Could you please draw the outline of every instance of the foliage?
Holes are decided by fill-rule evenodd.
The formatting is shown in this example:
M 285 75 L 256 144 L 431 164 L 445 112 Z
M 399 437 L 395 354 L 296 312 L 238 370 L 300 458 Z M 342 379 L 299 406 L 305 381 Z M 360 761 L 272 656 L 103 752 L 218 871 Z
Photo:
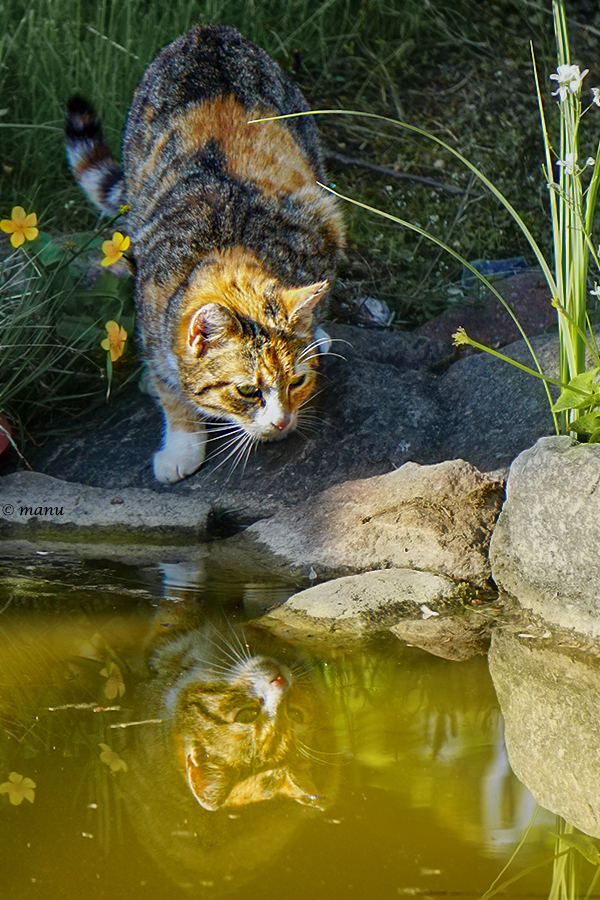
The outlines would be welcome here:
M 543 55 L 549 45 L 551 19 L 533 4 L 516 4 L 508 0 L 459 0 L 451 5 L 409 0 L 399 4 L 378 0 L 292 0 L 284 5 L 267 0 L 187 0 L 164 5 L 138 0 L 128 2 L 76 0 L 6 0 L 0 5 L 0 84 L 1 97 L 0 195 L 5 203 L 35 207 L 49 229 L 67 232 L 94 227 L 95 216 L 68 172 L 61 143 L 64 102 L 74 91 L 86 95 L 99 111 L 107 138 L 116 154 L 131 97 L 144 69 L 160 47 L 197 21 L 233 24 L 291 70 L 313 107 L 356 108 L 408 119 L 452 140 L 511 196 L 518 193 L 526 222 L 535 229 L 539 218 L 539 167 L 533 129 L 537 109 L 531 102 L 526 37 L 535 37 Z M 387 124 L 322 120 L 330 168 L 338 189 L 415 222 L 448 242 L 459 242 L 465 258 L 515 256 L 522 252 L 521 238 L 508 216 L 472 186 L 449 156 L 424 142 L 399 140 Z M 397 311 L 396 320 L 416 325 L 457 298 L 447 284 L 460 276 L 460 267 L 423 241 L 381 222 L 374 228 L 371 219 L 359 211 L 349 214 L 349 260 L 336 291 L 340 297 L 375 294 Z M 345 166 L 335 160 L 340 155 L 381 165 L 392 174 L 379 174 L 359 165 Z M 457 217 L 455 197 L 443 187 L 466 192 Z M 434 184 L 424 185 L 404 180 L 413 176 L 430 178 Z
M 51 406 L 59 404 L 63 410 L 85 397 L 100 400 L 102 388 L 102 364 L 105 358 L 100 347 L 101 338 L 105 335 L 103 310 L 132 330 L 131 285 L 100 268 L 100 235 L 83 233 L 73 237 L 53 238 L 43 231 L 30 250 L 22 248 L 0 256 L 0 412 L 5 420 L 18 422 L 25 428 L 33 421 L 49 421 Z

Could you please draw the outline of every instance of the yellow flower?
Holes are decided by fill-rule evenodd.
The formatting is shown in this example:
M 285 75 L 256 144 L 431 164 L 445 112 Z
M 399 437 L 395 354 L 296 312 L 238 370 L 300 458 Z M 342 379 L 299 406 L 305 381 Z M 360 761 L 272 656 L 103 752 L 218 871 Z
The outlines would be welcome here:
M 9 780 L 0 785 L 0 793 L 8 793 L 11 805 L 20 805 L 25 798 L 32 804 L 34 801 L 34 789 L 37 787 L 34 781 L 15 772 L 11 772 L 9 776 Z
M 107 699 L 114 699 L 123 696 L 126 690 L 121 671 L 119 667 L 112 661 L 99 673 L 108 679 L 104 688 L 104 693 Z
M 13 247 L 18 248 L 26 241 L 30 241 L 34 240 L 38 237 L 39 231 L 37 227 L 37 217 L 36 213 L 26 214 L 23 207 L 17 206 L 12 209 L 11 215 L 11 219 L 5 219 L 0 221 L 0 228 L 3 232 L 12 234 L 10 240 Z
M 110 266 L 117 262 L 123 255 L 130 245 L 130 240 L 129 236 L 125 236 L 119 232 L 114 232 L 111 240 L 104 241 L 102 245 L 102 250 L 105 255 L 101 263 L 102 266 Z
M 103 752 L 100 753 L 100 760 L 110 767 L 111 772 L 115 773 L 121 770 L 127 773 L 128 767 L 125 761 L 114 751 L 107 744 L 99 743 L 98 745 L 102 748 Z
M 116 322 L 111 320 L 107 322 L 105 326 L 107 331 L 108 335 L 101 343 L 101 347 L 105 350 L 110 351 L 111 361 L 113 362 L 117 360 L 123 355 L 128 335 L 125 329 Z

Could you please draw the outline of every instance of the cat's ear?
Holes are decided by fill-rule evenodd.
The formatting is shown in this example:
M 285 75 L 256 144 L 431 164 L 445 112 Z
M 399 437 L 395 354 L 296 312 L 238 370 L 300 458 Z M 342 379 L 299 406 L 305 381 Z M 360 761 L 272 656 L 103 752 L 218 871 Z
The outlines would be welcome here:
M 192 353 L 197 356 L 203 355 L 209 347 L 213 346 L 224 340 L 237 334 L 241 331 L 240 323 L 232 312 L 222 305 L 215 303 L 207 303 L 199 308 L 193 315 L 190 321 L 187 338 L 189 347 Z
M 233 770 L 222 765 L 218 766 L 210 762 L 201 747 L 195 746 L 186 756 L 185 760 L 186 774 L 189 787 L 199 804 L 204 808 L 210 811 L 214 811 L 222 807 L 226 802 L 236 781 L 236 776 Z
M 293 326 L 302 330 L 308 330 L 312 323 L 312 315 L 315 308 L 325 295 L 329 287 L 329 282 L 325 280 L 305 287 L 288 289 L 283 294 L 290 322 Z

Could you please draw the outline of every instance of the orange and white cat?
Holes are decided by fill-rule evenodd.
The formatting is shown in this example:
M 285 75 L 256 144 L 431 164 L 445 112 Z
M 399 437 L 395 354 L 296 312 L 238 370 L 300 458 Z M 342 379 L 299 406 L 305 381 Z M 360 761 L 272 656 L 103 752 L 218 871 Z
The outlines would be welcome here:
M 225 419 L 232 452 L 243 456 L 256 442 L 280 439 L 295 429 L 300 411 L 315 391 L 319 356 L 330 340 L 313 322 L 314 310 L 327 293 L 343 244 L 343 225 L 332 196 L 316 183 L 324 179 L 318 134 L 310 115 L 264 122 L 255 119 L 307 112 L 308 106 L 299 91 L 272 59 L 231 27 L 198 25 L 164 49 L 146 71 L 134 97 L 125 128 L 122 169 L 111 155 L 91 107 L 78 96 L 69 101 L 66 117 L 67 154 L 76 179 L 100 209 L 114 216 L 124 204 L 130 208 L 123 228 L 130 235 L 135 267 L 137 317 L 149 373 L 165 415 L 163 446 L 154 456 L 154 474 L 159 481 L 174 482 L 194 472 L 205 460 L 205 418 Z

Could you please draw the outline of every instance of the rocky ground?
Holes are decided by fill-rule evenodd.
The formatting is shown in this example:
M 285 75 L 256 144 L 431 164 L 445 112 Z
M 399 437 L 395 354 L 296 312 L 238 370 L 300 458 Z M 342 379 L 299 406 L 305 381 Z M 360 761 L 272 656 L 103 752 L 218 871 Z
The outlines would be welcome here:
M 235 470 L 216 440 L 212 455 L 197 474 L 173 486 L 162 486 L 153 479 L 150 456 L 160 446 L 162 417 L 153 400 L 133 386 L 116 394 L 78 423 L 76 430 L 47 440 L 37 451 L 28 453 L 27 461 L 33 470 L 65 481 L 110 490 L 108 502 L 125 489 L 144 489 L 174 498 L 190 497 L 209 508 L 213 528 L 231 530 L 269 516 L 342 482 L 390 473 L 408 461 L 426 465 L 460 458 L 486 473 L 505 469 L 520 451 L 532 445 L 539 436 L 552 433 L 553 425 L 543 385 L 520 371 L 485 354 L 457 356 L 450 338 L 459 323 L 494 346 L 508 344 L 515 336 L 514 324 L 495 301 L 473 298 L 452 316 L 443 315 L 419 333 L 327 323 L 333 341 L 332 354 L 323 360 L 322 388 L 313 411 L 316 419 L 283 442 L 257 446 L 246 463 Z M 504 294 L 523 311 L 531 335 L 547 328 L 549 303 L 538 272 L 517 274 L 501 283 Z M 555 373 L 556 346 L 553 337 L 541 336 L 536 344 L 546 372 Z M 530 356 L 521 341 L 506 347 L 506 352 L 529 364 Z M 128 504 L 115 502 L 124 514 Z

